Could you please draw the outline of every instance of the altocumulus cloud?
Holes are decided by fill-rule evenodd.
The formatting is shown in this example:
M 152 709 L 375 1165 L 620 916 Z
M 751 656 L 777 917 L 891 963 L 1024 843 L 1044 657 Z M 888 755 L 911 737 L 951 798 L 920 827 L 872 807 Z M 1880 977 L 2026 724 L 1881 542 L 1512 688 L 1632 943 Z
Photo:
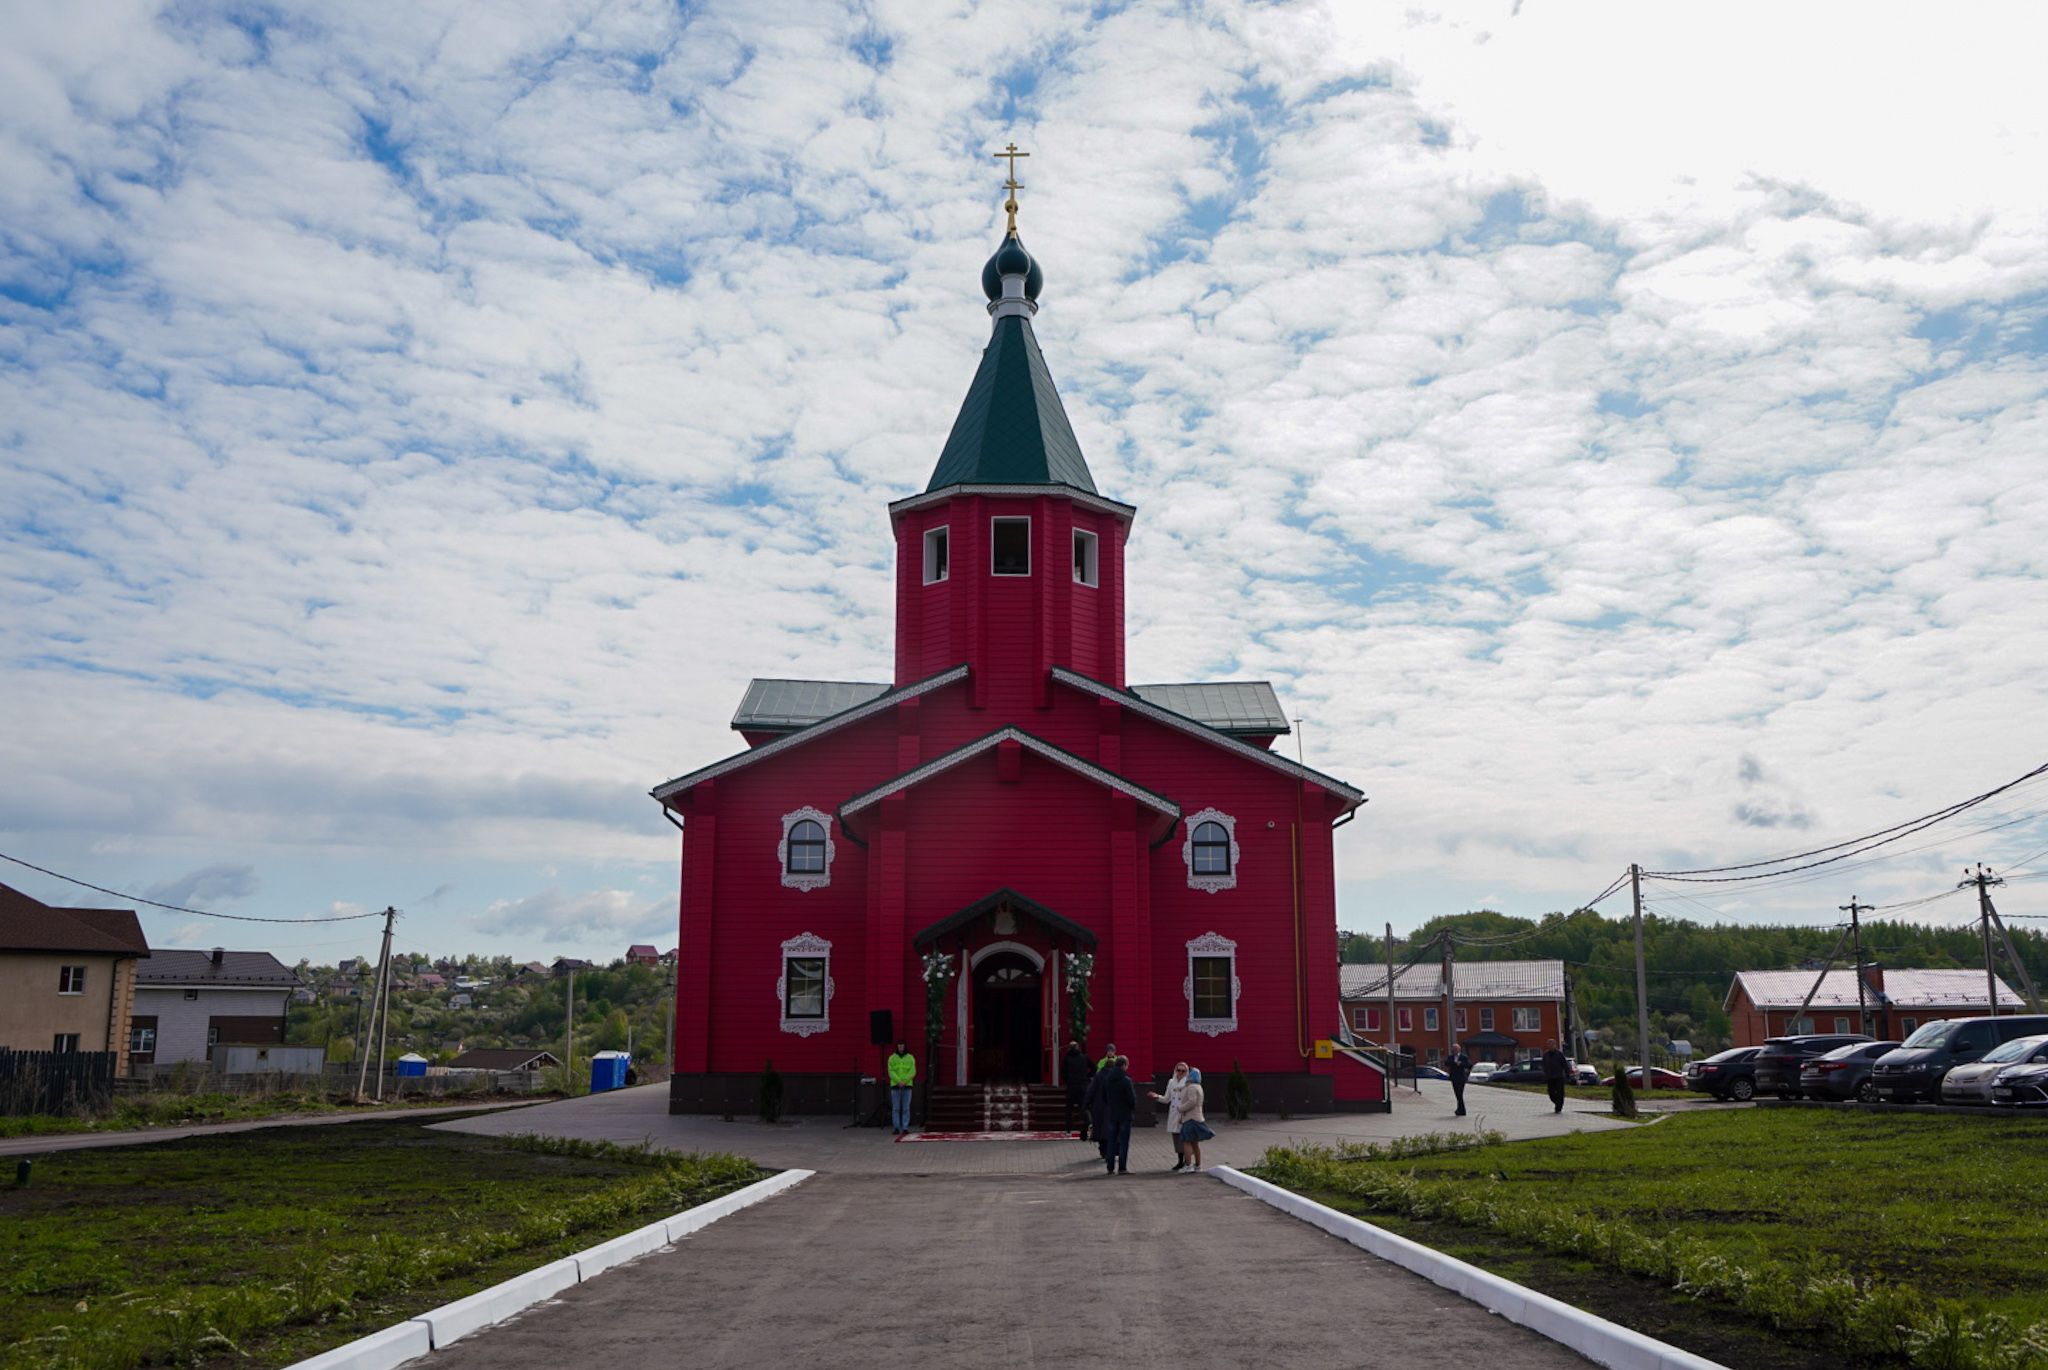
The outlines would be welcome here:
M 1419 918 L 1467 889 L 1551 902 L 1600 886 L 1618 863 L 1750 855 L 1759 825 L 1846 832 L 1979 788 L 2048 743 L 2040 562 L 2048 511 L 2036 464 L 2048 427 L 2048 237 L 2036 182 L 2040 114 L 1966 62 L 1928 65 L 1908 25 L 1804 19 L 1701 63 L 1756 98 L 1706 100 L 1686 64 L 1700 35 L 1632 12 L 1210 4 L 890 6 L 603 3 L 493 15 L 465 6 L 337 4 L 250 14 L 203 6 L 19 7 L 0 23 L 0 520 L 3 830 L 62 850 L 128 835 L 279 874 L 304 851 L 662 867 L 674 849 L 643 791 L 733 745 L 722 725 L 749 674 L 886 678 L 893 601 L 884 502 L 923 483 L 984 341 L 974 276 L 997 231 L 988 146 L 1014 137 L 1030 149 L 1025 233 L 1050 272 L 1038 329 L 1102 488 L 1142 509 L 1132 546 L 1132 678 L 1271 677 L 1306 719 L 1310 760 L 1363 784 L 1375 802 L 1344 834 L 1345 898 Z M 552 890 L 473 911 L 504 936 L 655 929 L 630 894 Z M 2040 16 L 2012 8 L 1944 33 L 2002 72 Z

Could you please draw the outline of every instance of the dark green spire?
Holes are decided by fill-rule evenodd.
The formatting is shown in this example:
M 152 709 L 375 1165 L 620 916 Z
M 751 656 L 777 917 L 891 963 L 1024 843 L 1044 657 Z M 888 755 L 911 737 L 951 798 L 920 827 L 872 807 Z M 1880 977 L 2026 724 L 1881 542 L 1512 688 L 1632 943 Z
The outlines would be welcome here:
M 1097 494 L 1096 487 L 1027 319 L 1013 314 L 996 318 L 993 334 L 927 488 L 934 490 L 957 484 L 1061 484 Z

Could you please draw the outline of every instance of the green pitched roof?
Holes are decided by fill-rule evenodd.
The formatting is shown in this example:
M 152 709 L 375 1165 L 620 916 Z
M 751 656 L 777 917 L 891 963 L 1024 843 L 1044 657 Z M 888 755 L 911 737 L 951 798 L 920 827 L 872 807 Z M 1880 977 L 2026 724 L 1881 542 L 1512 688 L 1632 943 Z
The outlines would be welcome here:
M 1014 316 L 1000 317 L 926 490 L 935 490 L 958 484 L 1047 484 L 1072 486 L 1092 494 L 1098 492 L 1027 320 Z

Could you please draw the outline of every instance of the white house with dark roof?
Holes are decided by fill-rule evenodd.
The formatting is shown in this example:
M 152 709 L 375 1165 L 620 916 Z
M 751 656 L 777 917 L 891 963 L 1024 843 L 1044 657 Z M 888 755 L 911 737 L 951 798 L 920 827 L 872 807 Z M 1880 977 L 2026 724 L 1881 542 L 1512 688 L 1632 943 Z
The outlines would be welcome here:
M 1772 1036 L 1865 1032 L 1882 1040 L 1902 1040 L 1924 1024 L 1933 1020 L 2026 1011 L 2024 1000 L 2002 980 L 1996 981 L 1996 1008 L 1983 969 L 1890 969 L 1866 964 L 1861 1005 L 1854 970 L 1833 968 L 1823 975 L 1811 970 L 1738 971 L 1723 1002 L 1732 1022 L 1735 1046 L 1756 1046 Z M 1871 1016 L 1868 1030 L 1861 1023 L 1866 1008 Z
M 134 1065 L 211 1060 L 214 1046 L 225 1044 L 269 1046 L 284 1043 L 290 997 L 304 982 L 269 952 L 213 950 L 158 950 L 137 971 L 131 1032 L 131 1060 Z

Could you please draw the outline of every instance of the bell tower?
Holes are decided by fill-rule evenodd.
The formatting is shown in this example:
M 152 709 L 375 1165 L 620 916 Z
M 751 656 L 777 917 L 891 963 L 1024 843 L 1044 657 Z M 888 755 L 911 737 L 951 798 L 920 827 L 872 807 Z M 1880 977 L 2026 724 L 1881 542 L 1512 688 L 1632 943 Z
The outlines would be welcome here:
M 1043 271 L 1020 240 L 1013 161 L 1006 236 L 981 273 L 993 332 L 925 492 L 889 505 L 897 542 L 896 686 L 901 686 L 965 663 L 972 668 L 972 707 L 1048 707 L 1049 670 L 1059 665 L 1121 689 L 1124 679 L 1124 549 L 1135 508 L 1100 496 L 1031 328 L 1043 282 Z

